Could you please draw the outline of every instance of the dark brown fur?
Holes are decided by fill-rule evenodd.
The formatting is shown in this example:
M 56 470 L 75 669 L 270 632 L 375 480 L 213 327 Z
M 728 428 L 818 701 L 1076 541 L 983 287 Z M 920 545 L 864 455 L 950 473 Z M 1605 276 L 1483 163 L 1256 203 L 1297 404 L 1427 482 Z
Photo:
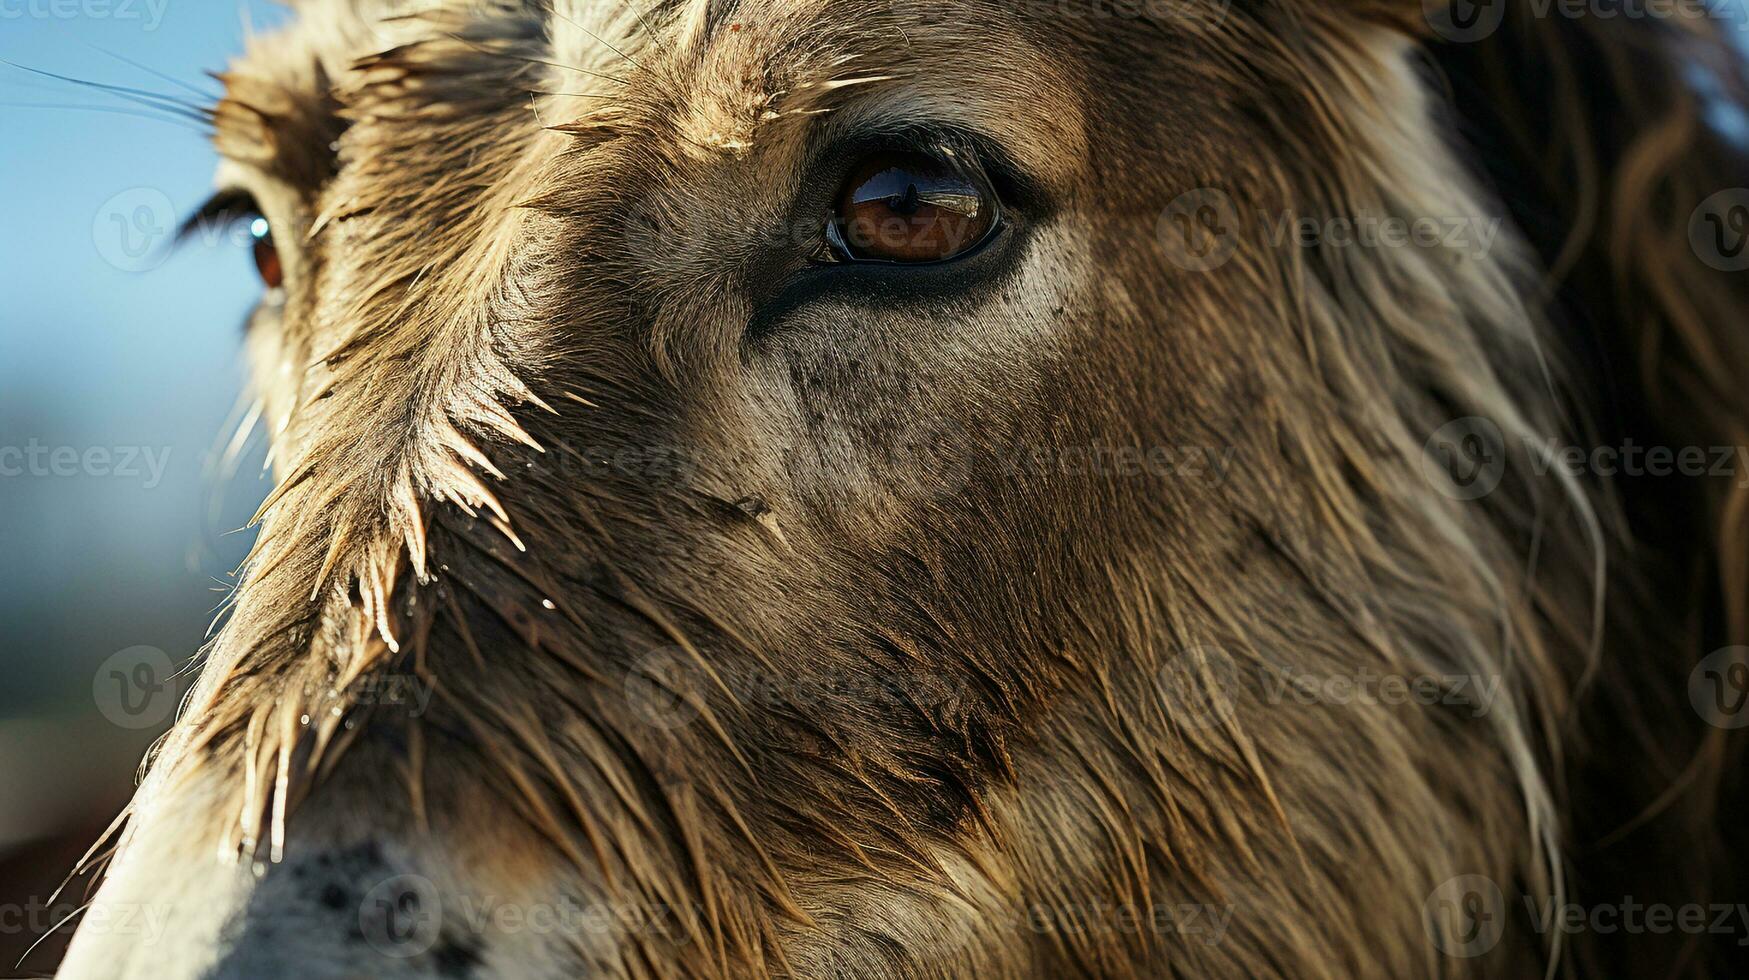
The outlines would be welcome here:
M 1686 245 L 1689 215 L 1708 194 L 1743 182 L 1742 155 L 1706 127 L 1682 66 L 1701 56 L 1733 104 L 1749 103 L 1720 29 L 1702 23 L 1514 17 L 1487 42 L 1422 48 L 1421 4 L 1252 0 L 1194 18 L 1068 19 L 1022 3 L 676 2 L 640 12 L 603 0 L 553 15 L 530 3 L 459 3 L 385 27 L 344 3 L 304 3 L 302 27 L 261 42 L 230 76 L 218 143 L 249 169 L 292 256 L 284 307 L 260 312 L 250 334 L 281 481 L 194 699 L 154 764 L 106 891 L 110 901 L 195 887 L 216 851 L 264 864 L 258 906 L 316 853 L 367 853 L 385 872 L 431 877 L 445 896 L 447 965 L 507 976 L 1031 977 L 1720 975 L 1740 936 L 1548 936 L 1530 929 L 1521 900 L 1735 902 L 1740 745 L 1687 706 L 1692 665 L 1746 633 L 1745 495 L 1729 481 L 1603 481 L 1542 473 L 1544 444 L 1749 445 L 1745 280 L 1706 268 Z M 805 219 L 832 138 L 921 118 L 952 121 L 1002 145 L 1024 176 L 1015 248 L 979 254 L 964 274 L 798 295 L 762 229 Z M 1270 246 L 1267 225 L 1279 215 L 1510 218 L 1493 251 Z M 1498 703 L 1390 706 L 1270 701 L 1270 679 L 1362 674 L 1498 679 Z M 471 893 L 531 904 L 562 895 L 642 913 L 605 935 L 514 938 L 464 929 L 454 901 Z M 1426 440 L 1451 419 L 1488 417 L 1508 440 L 1505 483 L 1482 500 L 1453 500 L 1426 476 Z M 1240 249 L 1219 269 L 1187 273 L 1159 248 L 1161 209 L 1198 187 L 1235 202 Z M 1463 874 L 1491 879 L 1506 896 L 1506 935 L 1483 956 L 1448 956 L 1429 895 Z M 1067 450 L 1109 447 L 1217 447 L 1234 461 L 1220 479 L 1062 465 Z M 364 683 L 388 671 L 436 685 L 428 715 L 360 703 Z M 270 963 L 272 935 L 244 902 L 221 959 Z M 1217 942 L 1185 927 L 1188 908 L 1231 915 Z M 1115 909 L 1174 928 L 1122 928 L 1100 915 Z

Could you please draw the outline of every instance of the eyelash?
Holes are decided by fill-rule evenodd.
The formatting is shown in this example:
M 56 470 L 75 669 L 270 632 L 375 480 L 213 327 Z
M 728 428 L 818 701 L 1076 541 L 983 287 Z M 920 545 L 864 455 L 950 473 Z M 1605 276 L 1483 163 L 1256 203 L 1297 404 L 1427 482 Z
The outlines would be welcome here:
M 219 192 L 183 223 L 177 234 L 177 245 L 198 233 L 204 236 L 217 224 L 222 229 L 238 229 L 244 220 L 249 220 L 248 232 L 257 272 L 267 290 L 263 302 L 272 301 L 282 295 L 279 291 L 284 284 L 286 267 L 273 235 L 273 227 L 254 197 L 242 189 L 232 189 Z
M 254 196 L 246 190 L 233 188 L 219 191 L 204 203 L 180 225 L 174 240 L 179 246 L 198 234 L 217 225 L 228 227 L 245 219 L 262 217 L 263 213 Z
M 1040 189 L 1016 166 L 1012 155 L 996 140 L 950 124 L 915 123 L 891 129 L 850 136 L 835 142 L 816 157 L 808 169 L 824 185 L 837 187 L 859 160 L 878 153 L 921 153 L 964 160 L 967 170 L 980 173 L 1006 205 L 1028 208 L 1040 200 Z

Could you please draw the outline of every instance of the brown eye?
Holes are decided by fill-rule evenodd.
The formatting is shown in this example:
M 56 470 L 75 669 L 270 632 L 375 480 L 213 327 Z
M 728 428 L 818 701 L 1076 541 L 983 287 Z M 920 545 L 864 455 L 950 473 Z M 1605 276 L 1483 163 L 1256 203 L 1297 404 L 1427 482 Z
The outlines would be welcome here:
M 265 217 L 256 216 L 250 220 L 249 230 L 252 240 L 253 257 L 259 274 L 265 285 L 270 289 L 277 289 L 283 284 L 283 268 L 280 256 L 273 239 L 271 225 Z
M 943 261 L 964 254 L 985 241 L 996 226 L 997 209 L 994 194 L 950 161 L 918 153 L 887 153 L 868 159 L 854 170 L 840 194 L 830 236 L 842 257 L 849 260 L 915 264 Z

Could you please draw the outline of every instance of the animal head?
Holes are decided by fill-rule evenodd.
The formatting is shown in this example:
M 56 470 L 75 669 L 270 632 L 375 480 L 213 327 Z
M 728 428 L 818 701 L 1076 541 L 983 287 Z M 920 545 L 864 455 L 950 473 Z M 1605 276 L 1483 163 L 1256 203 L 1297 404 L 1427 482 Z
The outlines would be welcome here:
M 232 66 L 213 123 L 223 163 L 216 214 L 259 214 L 265 297 L 246 335 L 278 484 L 198 684 L 137 797 L 98 902 L 164 909 L 172 938 L 155 947 L 89 928 L 75 944 L 68 976 L 1402 976 L 1543 970 L 1559 946 L 1521 927 L 1483 949 L 1430 898 L 1467 875 L 1518 895 L 1568 893 L 1576 693 L 1601 670 L 1618 501 L 1545 460 L 1588 403 L 1544 286 L 1558 260 L 1456 122 L 1502 109 L 1454 102 L 1427 64 L 1422 3 L 1270 1 L 1108 5 L 838 0 L 505 0 L 398 5 L 312 0 Z M 1330 679 L 1403 686 L 1408 697 L 1332 697 Z M 1549 27 L 1520 25 L 1507 53 L 1522 58 Z M 1368 223 L 1410 235 L 1366 242 Z

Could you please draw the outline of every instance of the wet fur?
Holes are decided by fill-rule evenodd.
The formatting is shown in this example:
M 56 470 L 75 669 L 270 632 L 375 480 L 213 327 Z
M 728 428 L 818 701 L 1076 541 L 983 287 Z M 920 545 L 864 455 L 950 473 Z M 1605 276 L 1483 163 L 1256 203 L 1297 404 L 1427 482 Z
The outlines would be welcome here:
M 1735 902 L 1729 829 L 1741 744 L 1700 725 L 1685 702 L 1691 664 L 1744 634 L 1744 496 L 1708 482 L 1602 485 L 1539 476 L 1530 447 L 1567 443 L 1746 444 L 1744 286 L 1694 260 L 1685 233 L 1695 203 L 1743 175 L 1741 155 L 1706 128 L 1680 68 L 1693 51 L 1717 63 L 1729 100 L 1745 91 L 1719 36 L 1667 23 L 1516 19 L 1486 44 L 1420 49 L 1417 4 L 1245 2 L 1198 28 L 1037 18 L 1001 5 L 677 3 L 638 12 L 603 0 L 556 18 L 520 4 L 456 4 L 377 33 L 345 3 L 304 3 L 302 27 L 258 42 L 230 76 L 218 143 L 278 191 L 276 223 L 306 228 L 283 313 L 259 315 L 250 335 L 281 482 L 193 700 L 142 787 L 121 860 L 173 832 L 196 852 L 296 862 L 300 826 L 343 840 L 432 840 L 476 872 L 444 883 L 684 910 L 675 929 L 619 929 L 610 945 L 557 942 L 519 961 L 615 976 L 1484 976 L 1717 974 L 1726 952 L 1668 937 L 1589 937 L 1563 947 L 1516 924 L 1488 957 L 1447 958 L 1430 943 L 1424 900 L 1453 875 L 1488 875 L 1512 896 Z M 732 330 L 759 309 L 759 250 L 740 238 L 767 184 L 806 190 L 799 161 L 827 126 L 849 130 L 880 91 L 999 132 L 1039 184 L 1026 212 L 1056 274 L 946 292 L 918 306 L 808 307 L 751 343 Z M 1493 216 L 1505 209 L 1521 233 L 1480 258 L 1443 249 L 1274 249 L 1261 244 L 1272 215 Z M 1480 717 L 1441 708 L 1268 705 L 1261 677 L 1361 672 L 1502 677 L 1505 699 Z M 1237 461 L 1224 481 L 1020 474 L 1000 464 L 1032 448 L 1102 445 L 1228 446 Z M 1467 415 L 1494 419 L 1514 447 L 1505 486 L 1480 502 L 1444 497 L 1425 478 L 1423 446 L 1437 428 Z M 1153 246 L 1162 207 L 1201 186 L 1237 202 L 1246 247 L 1213 273 L 1177 270 Z M 1019 928 L 1032 908 L 1230 908 L 1220 943 L 1184 934 Z M 359 680 L 384 669 L 418 674 L 439 692 L 424 718 L 354 704 Z M 626 693 L 653 655 L 697 721 L 651 726 Z M 598 465 L 614 448 L 677 448 L 674 472 Z M 749 697 L 763 676 L 822 681 L 807 703 Z M 636 233 L 648 219 L 708 236 L 669 248 Z M 505 975 L 519 962 L 477 936 L 468 956 Z M 966 62 L 965 51 L 1008 52 L 1014 70 Z

